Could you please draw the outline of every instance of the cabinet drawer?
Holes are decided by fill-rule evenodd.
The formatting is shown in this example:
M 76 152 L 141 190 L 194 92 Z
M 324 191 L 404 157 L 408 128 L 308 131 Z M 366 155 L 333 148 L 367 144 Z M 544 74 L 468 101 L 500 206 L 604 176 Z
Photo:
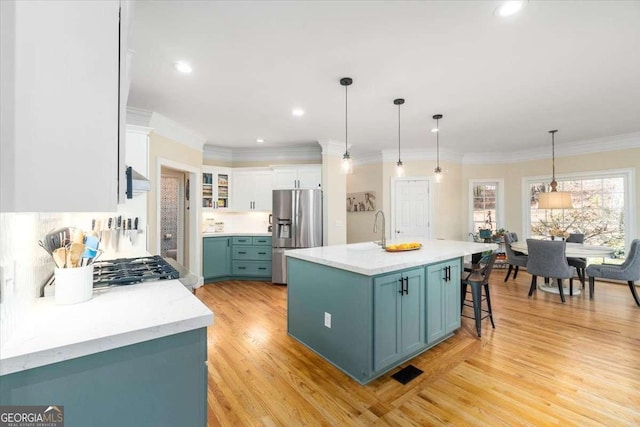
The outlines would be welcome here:
M 237 245 L 233 247 L 232 255 L 232 259 L 237 260 L 246 260 L 267 261 L 271 261 L 271 248 L 267 246 L 255 246 Z
M 240 245 L 244 244 L 245 245 L 252 245 L 252 236 L 236 236 L 232 237 L 232 242 L 235 246 L 236 244 Z
M 271 246 L 272 242 L 270 237 L 264 236 L 266 237 L 258 237 L 254 236 L 253 238 L 252 236 L 252 244 L 256 246 Z
M 232 261 L 232 274 L 239 276 L 250 276 L 271 277 L 271 261 Z

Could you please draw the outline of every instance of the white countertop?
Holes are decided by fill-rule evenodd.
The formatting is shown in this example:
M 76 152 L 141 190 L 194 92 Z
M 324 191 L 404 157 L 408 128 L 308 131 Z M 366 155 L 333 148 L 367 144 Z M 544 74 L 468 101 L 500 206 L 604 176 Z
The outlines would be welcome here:
M 498 244 L 445 240 L 432 240 L 420 238 L 405 238 L 396 240 L 388 240 L 387 245 L 408 242 L 420 242 L 424 246 L 417 250 L 402 252 L 387 252 L 375 243 L 371 242 L 290 250 L 285 252 L 286 256 L 300 259 L 369 276 L 371 276 L 460 257 L 498 248 Z
M 213 323 L 213 313 L 177 280 L 164 280 L 126 286 L 112 287 L 94 291 L 92 300 L 72 305 L 55 305 L 53 297 L 39 298 L 32 306 L 24 322 L 17 327 L 9 341 L 0 340 L 0 375 L 4 375 L 104 351 L 208 326 Z
M 248 236 L 269 237 L 273 236 L 271 232 L 213 232 L 209 233 L 205 232 L 201 234 L 204 237 L 219 237 L 242 236 Z

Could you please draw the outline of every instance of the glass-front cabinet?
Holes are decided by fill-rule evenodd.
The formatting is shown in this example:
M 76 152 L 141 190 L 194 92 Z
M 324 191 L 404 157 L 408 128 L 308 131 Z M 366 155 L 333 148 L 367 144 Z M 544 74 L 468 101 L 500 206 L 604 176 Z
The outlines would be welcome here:
M 228 209 L 230 205 L 231 183 L 231 169 L 227 168 L 215 168 L 203 168 L 202 177 L 202 209 Z

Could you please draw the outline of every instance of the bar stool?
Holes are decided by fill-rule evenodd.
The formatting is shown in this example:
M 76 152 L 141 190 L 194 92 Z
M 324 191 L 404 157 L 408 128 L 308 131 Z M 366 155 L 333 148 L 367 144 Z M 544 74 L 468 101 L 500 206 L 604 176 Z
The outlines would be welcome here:
M 492 326 L 495 330 L 495 325 L 492 314 L 489 286 L 488 281 L 498 253 L 492 253 L 482 258 L 478 264 L 479 268 L 474 269 L 469 276 L 461 281 L 461 316 L 475 319 L 475 324 L 478 337 L 481 337 L 481 321 L 489 317 Z M 473 317 L 464 313 L 464 306 L 473 308 Z M 467 301 L 467 288 L 468 284 L 471 288 L 472 299 Z M 486 301 L 486 308 L 482 307 L 482 301 Z

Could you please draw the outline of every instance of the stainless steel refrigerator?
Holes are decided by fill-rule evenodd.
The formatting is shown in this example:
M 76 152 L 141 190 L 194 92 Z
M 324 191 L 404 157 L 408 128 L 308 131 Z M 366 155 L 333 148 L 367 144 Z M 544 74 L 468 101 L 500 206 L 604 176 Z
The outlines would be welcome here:
M 323 231 L 322 226 L 322 191 L 318 189 L 294 189 L 290 190 L 273 190 L 273 201 L 272 212 L 273 216 L 272 241 L 272 283 L 286 284 L 286 258 L 284 254 L 286 250 L 322 246 Z

